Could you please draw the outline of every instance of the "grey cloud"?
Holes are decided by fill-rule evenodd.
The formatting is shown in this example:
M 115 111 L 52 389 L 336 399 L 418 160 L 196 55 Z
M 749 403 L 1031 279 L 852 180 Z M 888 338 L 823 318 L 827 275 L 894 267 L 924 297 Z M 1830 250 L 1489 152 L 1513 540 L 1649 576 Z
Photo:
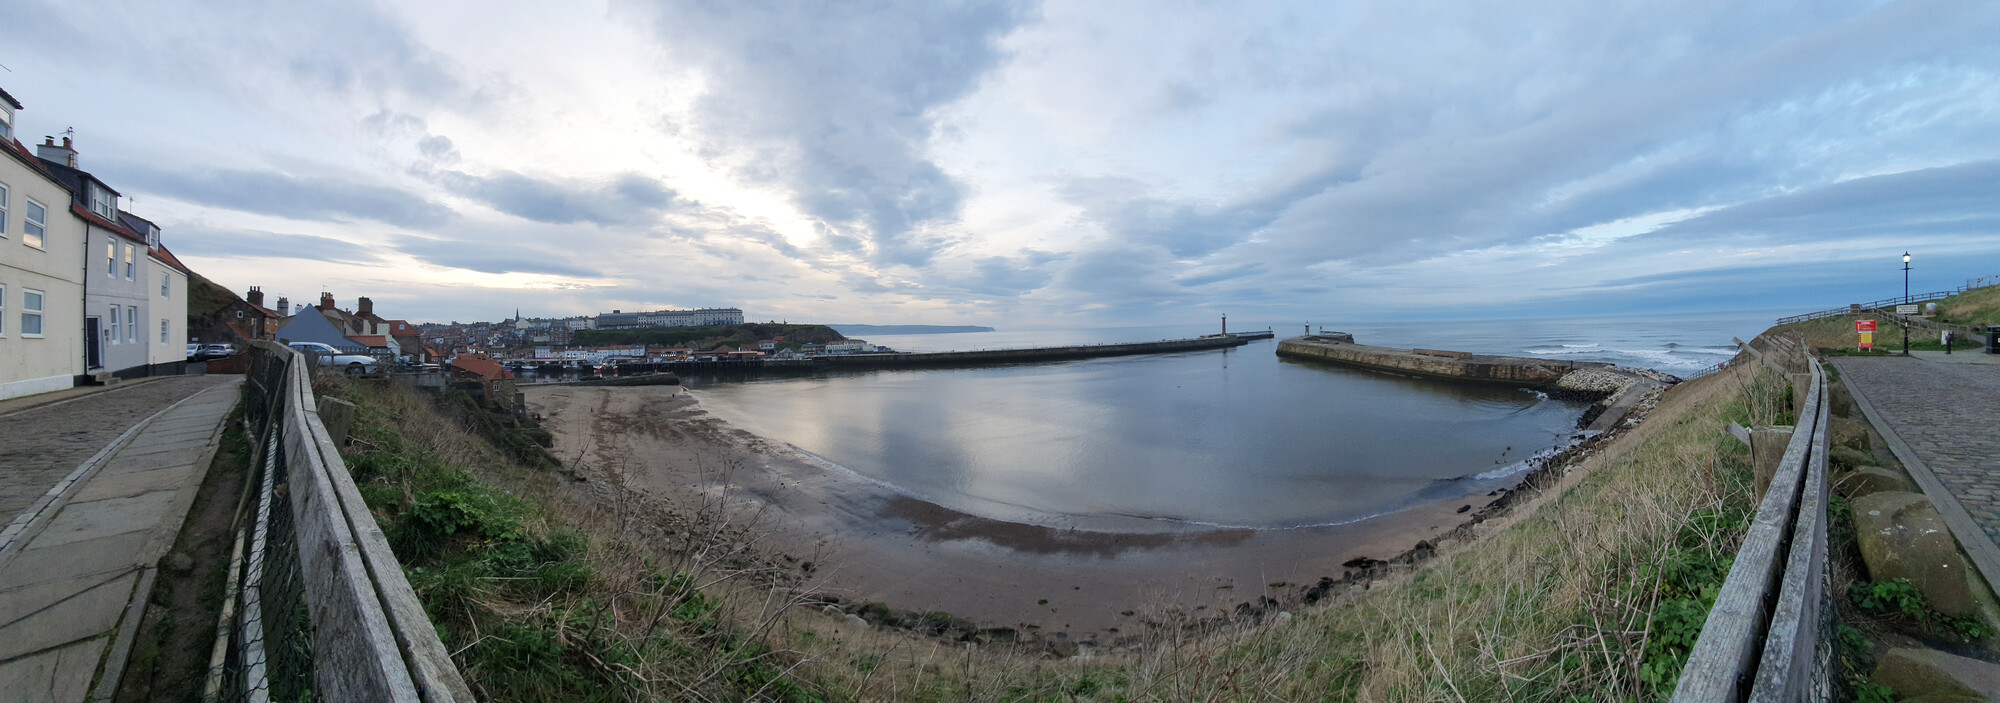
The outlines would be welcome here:
M 188 202 L 293 219 L 335 222 L 371 220 L 401 227 L 425 229 L 439 226 L 452 220 L 456 214 L 447 207 L 396 188 L 342 180 L 327 176 L 296 176 L 282 172 L 196 168 L 168 170 L 141 163 L 108 169 L 102 176 L 130 184 L 127 193 L 149 191 Z
M 502 212 L 533 221 L 555 224 L 589 222 L 601 225 L 621 225 L 644 224 L 672 206 L 677 196 L 654 179 L 629 173 L 601 182 L 567 179 L 560 180 L 537 178 L 510 171 L 503 171 L 477 176 L 457 171 L 446 170 L 434 173 L 435 180 L 451 190 L 489 205 Z
M 1053 265 L 1068 258 L 1067 254 L 1028 250 L 1015 257 L 989 257 L 979 260 L 975 266 L 976 274 L 962 284 L 965 289 L 976 294 L 995 296 L 1017 297 L 1047 286 L 1055 276 Z
M 969 93 L 1002 56 L 994 43 L 1020 21 L 1024 11 L 1010 2 L 827 4 L 734 2 L 626 6 L 650 21 L 668 50 L 707 69 L 714 87 L 697 105 L 698 126 L 721 153 L 748 153 L 756 174 L 789 187 L 796 205 L 865 245 L 877 263 L 922 265 L 943 242 L 920 234 L 922 224 L 955 217 L 964 189 L 927 159 L 925 150 L 934 127 L 931 111 Z
M 460 156 L 451 140 L 443 135 L 431 135 L 419 140 L 417 144 L 419 152 L 423 157 L 437 163 L 450 164 L 458 161 Z
M 412 236 L 396 238 L 392 245 L 398 250 L 437 266 L 466 269 L 491 274 L 521 273 L 544 274 L 582 278 L 600 278 L 604 275 L 593 269 L 567 262 L 562 255 L 519 244 L 500 244 L 490 241 L 461 241 Z
M 206 227 L 177 225 L 165 228 L 166 243 L 179 253 L 212 258 L 250 258 L 257 257 L 290 258 L 352 264 L 372 264 L 380 262 L 382 258 L 368 248 L 328 237 L 249 230 L 210 229 Z
M 2000 215 L 2000 160 L 1989 160 L 1860 178 L 1738 204 L 1667 225 L 1646 236 L 1650 238 L 1685 239 L 1725 236 L 1760 235 L 1820 242 L 1835 237 L 1888 233 L 1993 233 Z

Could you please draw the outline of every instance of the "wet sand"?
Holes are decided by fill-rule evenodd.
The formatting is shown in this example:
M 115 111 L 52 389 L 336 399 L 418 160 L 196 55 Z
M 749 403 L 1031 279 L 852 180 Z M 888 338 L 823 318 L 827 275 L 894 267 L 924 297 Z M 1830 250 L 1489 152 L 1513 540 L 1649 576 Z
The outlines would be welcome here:
M 1322 578 L 1341 579 L 1356 559 L 1390 560 L 1457 527 L 1497 498 L 1478 495 L 1339 526 L 1270 530 L 1182 528 L 1141 533 L 1068 530 L 986 519 L 911 498 L 773 441 L 734 428 L 702 411 L 694 393 L 678 387 L 523 387 L 529 404 L 556 438 L 554 452 L 584 477 L 617 482 L 676 508 L 690 510 L 721 500 L 765 528 L 759 548 L 814 562 L 825 589 L 851 601 L 878 601 L 901 610 L 949 612 L 989 627 L 1015 627 L 1089 641 L 1138 631 L 1146 615 L 1174 609 L 1195 616 L 1228 612 L 1266 596 L 1288 604 Z

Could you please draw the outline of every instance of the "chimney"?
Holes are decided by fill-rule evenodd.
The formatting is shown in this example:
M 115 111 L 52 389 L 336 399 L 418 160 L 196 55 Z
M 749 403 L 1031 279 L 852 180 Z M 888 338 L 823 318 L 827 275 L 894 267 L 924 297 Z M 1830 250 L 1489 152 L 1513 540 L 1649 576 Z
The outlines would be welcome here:
M 372 314 L 372 302 L 370 298 L 361 296 L 358 300 L 358 306 L 357 315 L 367 316 Z
M 45 136 L 45 143 L 37 146 L 37 156 L 46 160 L 63 163 L 70 168 L 78 168 L 78 157 L 70 137 L 64 137 L 60 146 L 55 145 L 53 136 Z
M 317 308 L 323 311 L 330 311 L 335 309 L 335 303 L 333 295 L 329 292 L 323 292 L 321 296 L 320 301 Z
M 262 307 L 264 303 L 264 295 L 259 286 L 251 286 L 245 299 L 250 304 L 254 306 Z
M 292 315 L 288 299 L 284 296 L 277 299 L 275 310 L 281 318 Z

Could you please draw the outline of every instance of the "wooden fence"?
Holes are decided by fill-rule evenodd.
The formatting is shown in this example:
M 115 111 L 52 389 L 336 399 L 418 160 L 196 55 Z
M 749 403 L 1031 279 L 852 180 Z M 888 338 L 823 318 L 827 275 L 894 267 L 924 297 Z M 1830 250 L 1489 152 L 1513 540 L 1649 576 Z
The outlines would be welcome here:
M 473 700 L 356 487 L 321 416 L 321 405 L 311 390 L 311 365 L 296 351 L 267 341 L 252 349 L 246 410 L 257 437 L 250 492 L 255 517 L 237 539 L 240 561 L 230 579 L 230 604 L 225 609 L 226 650 L 210 676 L 208 700 L 301 700 L 457 703 Z
M 1675 702 L 1752 701 L 1825 701 L 1831 694 L 1831 651 L 1827 532 L 1829 426 L 1825 376 L 1819 364 L 1798 344 L 1769 338 L 1769 357 L 1784 357 L 1783 366 L 1805 368 L 1810 380 L 1793 388 L 1802 388 L 1794 433 L 1681 676 L 1674 698 Z

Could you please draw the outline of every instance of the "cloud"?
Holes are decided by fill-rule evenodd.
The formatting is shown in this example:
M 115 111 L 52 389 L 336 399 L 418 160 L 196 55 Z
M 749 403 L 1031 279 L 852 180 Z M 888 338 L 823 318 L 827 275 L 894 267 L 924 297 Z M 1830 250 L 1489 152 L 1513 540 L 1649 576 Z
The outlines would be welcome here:
M 564 261 L 562 255 L 520 244 L 489 241 L 461 241 L 404 235 L 391 243 L 395 249 L 437 266 L 463 269 L 494 274 L 524 273 L 586 278 L 600 278 L 604 275 L 596 270 Z
M 435 181 L 455 192 L 486 204 L 502 212 L 536 222 L 559 224 L 587 222 L 603 225 L 641 225 L 657 221 L 658 214 L 674 205 L 676 194 L 656 180 L 628 172 L 602 180 L 537 178 L 505 170 L 479 176 L 449 169 L 431 174 Z
M 944 242 L 924 225 L 956 217 L 965 189 L 928 158 L 927 145 L 935 128 L 934 110 L 968 94 L 1003 57 L 995 42 L 1024 18 L 1024 9 L 1011 2 L 885 2 L 858 4 L 731 2 L 625 6 L 649 21 L 665 49 L 678 60 L 704 70 L 710 88 L 696 104 L 696 127 L 719 155 L 740 155 L 742 175 L 783 185 L 796 206 L 835 229 L 835 242 L 851 237 L 877 264 L 923 265 Z
M 338 222 L 369 220 L 407 228 L 430 229 L 451 221 L 457 214 L 443 204 L 426 200 L 403 189 L 344 180 L 330 175 L 294 175 L 282 172 L 197 167 L 170 169 L 147 164 L 125 164 L 106 170 L 107 179 L 116 179 L 127 192 L 153 193 L 192 203 L 299 220 Z
M 254 230 L 216 229 L 200 226 L 177 225 L 166 229 L 164 235 L 170 245 L 180 253 L 215 258 L 244 258 L 261 257 L 301 259 L 349 264 L 378 264 L 383 259 L 367 247 L 328 237 Z

